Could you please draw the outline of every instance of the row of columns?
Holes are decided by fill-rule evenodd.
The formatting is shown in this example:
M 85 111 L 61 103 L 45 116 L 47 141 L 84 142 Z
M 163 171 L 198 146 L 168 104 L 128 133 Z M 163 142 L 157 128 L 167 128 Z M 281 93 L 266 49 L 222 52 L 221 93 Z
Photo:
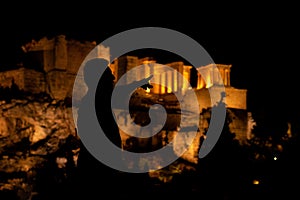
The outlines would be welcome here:
M 197 79 L 197 89 L 206 88 L 208 88 L 214 85 L 219 85 L 230 86 L 230 69 L 231 65 L 213 64 L 196 69 L 198 70 Z

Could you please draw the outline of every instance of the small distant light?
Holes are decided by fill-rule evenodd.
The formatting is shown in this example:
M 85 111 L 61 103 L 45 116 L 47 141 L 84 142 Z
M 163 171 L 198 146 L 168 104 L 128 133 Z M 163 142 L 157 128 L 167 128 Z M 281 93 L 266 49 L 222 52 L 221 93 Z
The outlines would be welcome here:
M 253 184 L 256 185 L 258 185 L 259 184 L 259 180 L 253 180 Z
M 277 160 L 277 157 L 276 156 L 272 159 Z

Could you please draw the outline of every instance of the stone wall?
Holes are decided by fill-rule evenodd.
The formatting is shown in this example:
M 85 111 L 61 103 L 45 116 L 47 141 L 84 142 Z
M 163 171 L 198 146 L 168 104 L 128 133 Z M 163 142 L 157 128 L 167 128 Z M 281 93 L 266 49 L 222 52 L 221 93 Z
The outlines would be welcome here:
M 245 89 L 239 89 L 232 87 L 225 87 L 225 94 L 226 92 L 225 101 L 226 107 L 229 108 L 239 109 L 246 110 L 247 108 L 247 90 Z M 212 103 L 213 102 L 217 103 L 216 102 L 220 101 L 221 97 L 221 91 L 224 90 L 215 86 L 208 89 L 207 88 L 203 88 L 199 90 L 194 90 L 192 91 L 196 93 L 199 104 L 199 108 L 200 110 L 209 108 L 213 106 Z M 192 93 L 187 93 L 186 97 L 185 97 L 188 101 L 189 97 L 188 95 Z M 194 102 L 188 102 L 192 104 Z
M 68 97 L 72 97 L 74 81 L 77 75 L 81 76 L 82 74 L 81 70 L 79 70 L 85 59 L 89 59 L 95 57 L 101 57 L 110 60 L 109 48 L 101 45 L 96 46 L 96 42 L 82 42 L 72 39 L 68 39 L 63 35 L 59 35 L 50 39 L 45 37 L 37 41 L 32 41 L 26 44 L 22 48 L 24 51 L 24 55 L 28 62 L 24 62 L 24 65 L 18 69 L 0 72 L 0 87 L 7 87 L 9 88 L 14 84 L 21 90 L 32 93 L 40 93 L 47 92 L 53 99 L 62 100 Z M 86 92 L 85 84 L 81 81 L 78 82 L 76 90 L 79 92 L 75 95 L 80 99 Z M 29 66 L 33 63 L 29 59 L 33 59 L 41 63 L 35 63 L 37 66 Z
M 23 68 L 19 68 L 21 69 L 12 70 L 1 72 L 0 73 L 0 87 L 3 88 L 11 88 L 13 84 L 15 84 L 17 85 L 19 89 L 23 90 L 25 89 L 24 72 L 25 69 Z
M 24 75 L 24 90 L 28 91 L 35 94 L 46 92 L 47 83 L 45 79 L 45 74 L 42 72 L 37 71 L 32 69 L 27 69 L 23 68 L 21 69 Z
M 226 95 L 226 100 L 225 100 L 227 107 L 231 108 L 238 109 L 246 110 L 247 108 L 247 90 L 245 89 L 239 89 L 232 87 L 225 87 Z
M 71 40 L 67 42 L 67 69 L 68 73 L 73 74 L 77 74 L 79 68 L 83 62 L 84 60 L 92 50 L 96 47 L 96 43 L 94 42 L 86 42 L 82 43 L 78 41 L 74 40 Z
M 42 72 L 37 71 L 32 69 L 27 69 L 23 67 L 18 69 L 6 71 L 0 73 L 0 87 L 3 88 L 10 88 L 14 86 L 17 86 L 19 90 L 25 91 L 28 92 L 35 94 L 37 93 L 41 93 L 46 91 L 46 85 L 45 74 Z

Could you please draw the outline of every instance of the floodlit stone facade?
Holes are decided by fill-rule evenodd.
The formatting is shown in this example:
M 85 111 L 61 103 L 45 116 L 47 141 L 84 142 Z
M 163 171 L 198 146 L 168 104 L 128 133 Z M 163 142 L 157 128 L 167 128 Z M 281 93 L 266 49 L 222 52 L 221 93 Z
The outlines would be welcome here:
M 192 145 L 183 157 L 192 162 L 197 162 L 197 156 L 199 149 L 199 141 L 209 126 L 208 120 L 209 116 L 205 111 L 212 107 L 211 98 L 211 91 L 220 96 L 214 96 L 215 99 L 221 99 L 220 85 L 224 86 L 226 95 L 225 102 L 226 106 L 230 111 L 233 121 L 230 125 L 230 129 L 235 134 L 237 139 L 242 142 L 246 140 L 251 130 L 249 128 L 249 121 L 253 119 L 247 110 L 247 90 L 233 87 L 230 83 L 230 71 L 232 66 L 227 64 L 210 64 L 206 66 L 200 66 L 192 73 L 193 66 L 186 65 L 181 60 L 163 64 L 175 70 L 171 71 L 165 71 L 160 64 L 151 58 L 146 57 L 142 58 L 135 56 L 122 56 L 112 61 L 110 67 L 115 76 L 117 82 L 127 72 L 137 66 L 144 65 L 146 66 L 143 70 L 124 79 L 121 84 L 126 84 L 134 80 L 139 80 L 152 74 L 163 83 L 163 85 L 153 84 L 153 88 L 146 92 L 148 96 L 152 98 L 153 102 L 159 102 L 169 106 L 172 110 L 180 108 L 178 103 L 174 98 L 174 94 L 179 93 L 184 96 L 184 103 L 192 106 L 199 105 L 200 117 L 199 125 L 200 129 L 198 134 Z M 101 57 L 107 59 L 110 63 L 110 51 L 109 47 L 98 45 L 94 42 L 82 42 L 66 38 L 63 34 L 52 38 L 43 38 L 38 41 L 32 41 L 22 46 L 24 53 L 24 59 L 19 68 L 0 72 L 0 87 L 5 88 L 17 87 L 20 90 L 35 94 L 44 93 L 49 94 L 54 100 L 64 100 L 67 98 L 73 98 L 73 103 L 79 101 L 85 95 L 87 88 L 84 82 L 81 67 L 85 58 Z M 170 114 L 172 119 L 168 121 L 171 126 L 167 127 L 149 141 L 141 139 L 141 144 L 152 144 L 149 146 L 157 146 L 162 145 L 167 139 L 173 138 L 177 131 L 178 115 Z M 190 102 L 189 94 L 195 93 L 197 97 L 198 102 Z M 123 134 L 122 138 L 125 146 L 128 137 Z M 75 77 L 78 82 L 77 88 L 73 89 Z M 141 101 L 136 99 L 137 105 L 141 105 Z M 190 85 L 185 83 L 184 79 L 190 81 Z M 181 142 L 186 143 L 184 137 Z M 178 72 L 183 76 L 178 76 Z M 72 117 L 76 116 L 75 112 Z
M 33 93 L 49 93 L 53 99 L 62 100 L 68 97 L 72 98 L 73 86 L 76 76 L 82 76 L 79 69 L 85 58 L 102 57 L 109 60 L 109 48 L 100 45 L 96 47 L 96 42 L 82 42 L 71 39 L 68 41 L 64 35 L 59 35 L 59 36 L 49 39 L 45 37 L 37 41 L 34 40 L 22 46 L 24 53 L 24 59 L 19 68 L 3 72 L 0 73 L 0 87 L 10 87 L 15 83 L 22 91 Z M 82 93 L 75 96 L 83 96 L 86 91 L 85 85 L 82 79 L 82 90 L 78 90 L 77 92 Z
M 49 93 L 53 99 L 63 100 L 67 97 L 72 97 L 73 86 L 76 76 L 83 81 L 81 72 L 79 70 L 85 58 L 90 57 L 102 57 L 110 61 L 110 48 L 98 45 L 96 49 L 96 42 L 82 42 L 74 40 L 67 40 L 63 34 L 51 39 L 43 38 L 38 41 L 32 41 L 22 46 L 25 55 L 24 63 L 17 69 L 0 72 L 0 87 L 10 87 L 14 84 L 22 90 L 34 93 Z M 142 64 L 146 66 L 143 71 L 133 77 L 128 77 L 123 84 L 129 83 L 131 79 L 139 80 L 152 74 L 158 75 L 163 85 L 156 85 L 151 89 L 150 93 L 162 95 L 179 92 L 184 95 L 188 90 L 192 89 L 196 92 L 200 106 L 200 110 L 211 106 L 208 88 L 217 88 L 218 84 L 224 84 L 226 92 L 226 104 L 228 108 L 242 109 L 247 110 L 246 99 L 247 90 L 234 88 L 230 84 L 230 73 L 231 65 L 219 64 L 212 64 L 197 68 L 199 73 L 192 75 L 191 70 L 192 66 L 186 65 L 181 61 L 163 64 L 174 69 L 174 71 L 164 71 L 155 60 L 148 58 L 139 58 L 135 56 L 122 56 L 111 63 L 111 68 L 115 76 L 117 81 L 128 71 Z M 186 85 L 183 79 L 190 81 L 193 79 L 194 85 Z M 83 88 L 77 91 L 84 93 L 78 96 L 83 96 L 87 88 Z M 182 76 L 175 75 L 178 71 Z M 83 87 L 86 84 L 82 83 Z

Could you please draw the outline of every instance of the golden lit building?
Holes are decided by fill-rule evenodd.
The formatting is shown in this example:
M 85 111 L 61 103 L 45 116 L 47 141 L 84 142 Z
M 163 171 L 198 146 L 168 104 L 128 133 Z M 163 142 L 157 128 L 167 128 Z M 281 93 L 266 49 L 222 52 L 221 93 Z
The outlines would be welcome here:
M 225 97 L 223 100 L 232 121 L 230 124 L 230 131 L 235 134 L 235 138 L 241 143 L 245 142 L 251 128 L 248 123 L 251 119 L 251 113 L 247 111 L 247 89 L 239 89 L 232 86 L 230 80 L 231 64 L 218 64 L 212 63 L 205 66 L 195 67 L 186 64 L 182 61 L 178 61 L 162 64 L 158 63 L 152 58 L 147 57 L 139 58 L 136 56 L 121 56 L 113 62 L 111 66 L 115 72 L 116 82 L 122 80 L 121 84 L 127 84 L 135 80 L 140 80 L 147 77 L 151 74 L 155 76 L 149 82 L 154 86 L 148 91 L 148 96 L 139 95 L 135 95 L 136 106 L 140 106 L 145 98 L 151 98 L 153 103 L 160 103 L 164 105 L 167 110 L 170 109 L 180 110 L 180 103 L 176 97 L 176 92 L 183 96 L 183 101 L 191 107 L 195 106 L 199 106 L 199 131 L 193 145 L 189 149 L 182 157 L 192 162 L 197 162 L 198 156 L 200 137 L 204 135 L 209 127 L 210 109 L 213 107 L 211 99 L 211 95 L 215 95 L 212 98 L 222 100 L 221 92 L 225 90 Z M 161 138 L 169 136 L 177 132 L 176 128 L 180 123 L 181 115 L 170 112 L 164 129 L 150 140 L 151 146 L 160 145 Z M 123 80 L 122 77 L 126 72 L 126 76 L 129 71 L 143 64 L 143 70 L 133 72 Z M 190 96 L 196 94 L 198 102 L 193 102 Z M 179 141 L 185 143 L 187 139 L 183 138 Z M 141 139 L 141 144 L 144 143 L 145 139 Z M 171 70 L 166 69 L 164 66 L 170 67 Z M 151 82 L 159 82 L 160 84 L 154 84 Z M 155 117 L 159 119 L 160 115 Z
M 150 91 L 150 93 L 157 94 L 165 94 L 177 92 L 183 92 L 187 90 L 189 86 L 183 80 L 184 78 L 189 81 L 190 77 L 190 72 L 191 66 L 184 65 L 183 61 L 174 62 L 166 64 L 165 65 L 172 68 L 177 71 L 172 70 L 168 70 L 161 64 L 157 63 L 154 59 L 149 57 L 139 58 L 136 56 L 122 56 L 112 62 L 111 67 L 115 73 L 116 81 L 122 80 L 119 84 L 127 84 L 135 80 L 140 80 L 154 74 L 154 82 L 159 82 L 162 84 L 153 84 L 153 88 Z M 143 64 L 143 69 L 135 71 L 134 75 L 132 74 L 126 77 L 126 80 L 121 78 L 124 74 L 135 67 Z M 178 72 L 183 75 L 182 77 L 178 76 Z
M 127 84 L 134 80 L 139 80 L 149 76 L 151 74 L 155 75 L 154 77 L 162 84 L 153 84 L 153 88 L 148 92 L 167 103 L 176 101 L 176 97 L 173 93 L 179 93 L 184 95 L 185 102 L 192 105 L 197 102 L 189 102 L 190 91 L 196 94 L 200 112 L 202 112 L 212 107 L 211 98 L 211 92 L 215 90 L 214 95 L 220 95 L 213 98 L 221 99 L 221 95 L 220 91 L 225 88 L 226 97 L 224 102 L 232 114 L 235 119 L 232 123 L 231 126 L 232 131 L 236 134 L 236 137 L 242 141 L 246 140 L 247 124 L 249 114 L 247 111 L 247 89 L 239 89 L 231 86 L 230 81 L 231 64 L 217 64 L 213 63 L 195 68 L 189 65 L 185 65 L 182 61 L 167 63 L 163 65 L 158 63 L 152 58 L 147 57 L 143 58 L 139 58 L 136 56 L 122 56 L 115 60 L 114 61 L 111 66 L 115 71 L 116 81 L 119 81 L 124 74 L 135 67 L 140 65 L 144 65 L 144 70 L 132 74 L 125 79 L 123 79 L 121 84 Z M 165 70 L 164 65 L 173 69 L 174 70 Z M 203 131 L 208 126 L 202 126 Z M 178 71 L 182 76 L 178 75 Z
M 135 80 L 140 80 L 147 77 L 151 74 L 154 74 L 153 82 L 158 82 L 162 84 L 153 84 L 153 88 L 149 92 L 153 94 L 165 95 L 175 93 L 185 94 L 189 90 L 194 90 L 197 94 L 198 99 L 200 102 L 200 110 L 209 108 L 211 105 L 208 89 L 218 89 L 218 86 L 225 86 L 226 96 L 225 102 L 228 108 L 232 108 L 246 110 L 247 108 L 246 104 L 247 90 L 245 89 L 238 89 L 231 86 L 230 81 L 230 72 L 232 65 L 230 64 L 217 64 L 213 63 L 195 68 L 189 65 L 185 65 L 183 61 L 179 61 L 163 64 L 156 63 L 154 59 L 148 57 L 139 59 L 137 56 L 122 56 L 117 59 L 110 65 L 113 70 L 116 78 L 116 82 L 123 81 L 118 84 L 127 84 Z M 143 70 L 138 70 L 126 77 L 126 80 L 120 78 L 127 72 L 135 67 L 143 64 Z M 174 70 L 168 70 L 163 66 L 168 66 Z
M 79 85 L 83 87 L 75 91 L 79 92 L 75 96 L 82 97 L 87 90 L 83 80 L 82 72 L 79 69 L 84 60 L 93 57 L 101 57 L 107 59 L 109 62 L 110 56 L 110 49 L 101 45 L 97 45 L 94 41 L 89 42 L 89 41 L 82 42 L 72 39 L 68 39 L 63 35 L 58 35 L 58 36 L 51 38 L 44 37 L 37 41 L 33 40 L 21 46 L 24 53 L 23 59 L 17 68 L 13 68 L 9 70 L 0 73 L 0 87 L 11 87 L 12 84 L 16 84 L 23 91 L 36 94 L 41 93 L 48 93 L 53 99 L 62 100 L 72 97 L 73 87 L 76 76 L 83 83 Z
M 182 61 L 176 61 L 162 64 L 157 63 L 155 59 L 148 57 L 140 58 L 136 56 L 122 56 L 112 61 L 110 67 L 119 84 L 127 84 L 134 80 L 139 80 L 154 74 L 154 82 L 158 82 L 162 84 L 153 84 L 153 88 L 147 91 L 148 98 L 156 98 L 168 106 L 173 108 L 177 108 L 175 93 L 179 93 L 184 96 L 185 103 L 193 105 L 197 103 L 199 105 L 200 125 L 200 134 L 202 134 L 208 126 L 205 111 L 213 106 L 211 103 L 210 91 L 215 90 L 219 90 L 220 86 L 224 86 L 226 95 L 225 102 L 227 107 L 230 111 L 233 120 L 230 126 L 232 132 L 236 134 L 236 138 L 241 141 L 245 141 L 250 130 L 248 120 L 252 120 L 251 115 L 247 110 L 247 90 L 233 87 L 230 82 L 230 73 L 232 65 L 228 64 L 217 64 L 213 63 L 205 66 L 196 66 L 197 68 L 187 65 Z M 53 38 L 43 38 L 38 41 L 32 41 L 26 44 L 22 47 L 26 58 L 20 67 L 9 70 L 0 72 L 0 87 L 10 87 L 14 84 L 24 91 L 34 93 L 48 93 L 53 99 L 63 100 L 68 97 L 74 99 L 73 94 L 74 81 L 76 77 L 81 80 L 77 92 L 76 97 L 83 97 L 86 91 L 86 87 L 83 80 L 83 76 L 79 70 L 82 63 L 87 56 L 105 58 L 110 61 L 110 48 L 98 45 L 94 42 L 81 42 L 74 40 L 68 40 L 64 35 L 60 35 Z M 120 78 L 125 74 L 136 67 L 142 65 L 145 67 L 128 75 L 125 79 Z M 198 102 L 189 102 L 191 92 L 196 94 Z M 172 118 L 176 121 L 178 117 L 172 114 Z M 95 55 L 89 53 L 96 48 Z M 151 141 L 162 141 L 154 137 Z M 164 66 L 168 66 L 171 70 L 166 70 Z M 176 127 L 171 127 L 172 131 L 176 131 Z M 174 125 L 170 122 L 170 126 Z M 196 147 L 194 151 L 198 151 Z

